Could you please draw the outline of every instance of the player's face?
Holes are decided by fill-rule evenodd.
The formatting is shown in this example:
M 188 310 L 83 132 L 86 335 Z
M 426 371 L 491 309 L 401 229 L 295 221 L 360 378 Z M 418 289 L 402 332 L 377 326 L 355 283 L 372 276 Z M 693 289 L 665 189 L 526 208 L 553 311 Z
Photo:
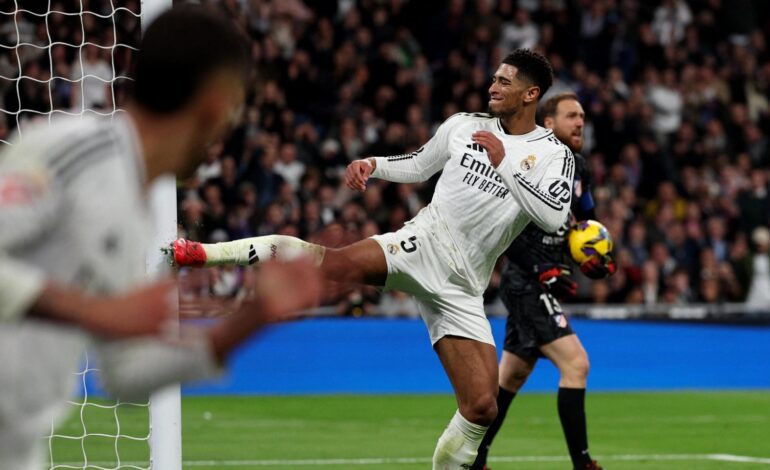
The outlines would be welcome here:
M 518 67 L 507 64 L 501 64 L 495 73 L 492 78 L 492 82 L 488 90 L 490 95 L 489 106 L 489 110 L 492 115 L 500 117 L 507 117 L 515 115 L 519 110 L 523 104 L 527 95 L 531 94 L 533 87 L 530 83 L 517 78 Z
M 563 142 L 574 152 L 580 152 L 583 144 L 583 134 L 585 113 L 580 103 L 573 99 L 564 99 L 558 103 L 555 115 L 544 120 L 545 127 L 553 129 L 555 135 L 559 140 Z
M 181 177 L 192 175 L 205 156 L 207 149 L 213 144 L 226 138 L 238 124 L 243 113 L 243 106 L 245 95 L 245 89 L 242 80 L 234 74 L 225 73 L 211 80 L 205 97 L 201 99 L 205 104 L 199 108 L 200 118 L 198 122 L 198 131 L 189 153 L 190 157 L 185 164 L 185 168 L 178 173 Z
M 243 107 L 245 96 L 245 88 L 241 79 L 233 74 L 227 74 L 218 85 L 219 89 L 219 96 L 223 103 L 222 109 L 216 114 L 214 122 L 211 129 L 210 142 L 214 142 L 225 138 L 236 128 L 240 121 L 243 113 Z

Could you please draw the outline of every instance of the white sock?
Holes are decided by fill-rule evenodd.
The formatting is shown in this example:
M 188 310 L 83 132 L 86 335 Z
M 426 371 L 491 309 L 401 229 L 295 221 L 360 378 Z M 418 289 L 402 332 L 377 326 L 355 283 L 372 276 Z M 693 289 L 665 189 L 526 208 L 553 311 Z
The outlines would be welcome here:
M 270 235 L 266 236 L 249 238 L 213 244 L 203 244 L 207 259 L 206 266 L 211 266 L 235 264 L 245 266 L 275 260 L 283 262 L 291 261 L 303 257 L 309 258 L 316 266 L 320 266 L 325 254 L 325 247 L 309 243 L 294 237 L 282 235 Z
M 468 469 L 475 461 L 479 447 L 488 427 L 475 424 L 470 422 L 463 417 L 458 410 L 439 439 L 433 457 L 433 470 L 457 470 Z

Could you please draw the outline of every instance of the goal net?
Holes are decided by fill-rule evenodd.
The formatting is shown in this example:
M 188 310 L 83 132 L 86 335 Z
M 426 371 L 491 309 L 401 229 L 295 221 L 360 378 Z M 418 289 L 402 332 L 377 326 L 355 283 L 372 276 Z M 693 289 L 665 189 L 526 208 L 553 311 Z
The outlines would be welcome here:
M 80 116 L 92 114 L 110 117 L 120 112 L 127 98 L 130 65 L 144 26 L 161 11 L 171 5 L 170 0 L 24 0 L 0 1 L 0 147 L 11 144 L 12 139 L 24 136 L 24 131 L 33 121 L 50 120 L 57 114 Z M 152 404 L 111 402 L 99 397 L 94 398 L 95 367 L 86 357 L 83 369 L 77 374 L 81 392 L 78 398 L 69 402 L 71 419 L 62 427 L 51 429 L 50 435 L 40 437 L 48 442 L 50 469 L 181 469 L 181 449 L 178 386 L 152 397 Z M 157 220 L 165 220 L 157 235 L 161 238 L 173 238 L 176 227 L 175 200 L 172 181 L 166 181 L 164 187 L 154 191 L 153 198 Z M 156 259 L 147 259 L 148 272 L 158 271 L 162 262 Z

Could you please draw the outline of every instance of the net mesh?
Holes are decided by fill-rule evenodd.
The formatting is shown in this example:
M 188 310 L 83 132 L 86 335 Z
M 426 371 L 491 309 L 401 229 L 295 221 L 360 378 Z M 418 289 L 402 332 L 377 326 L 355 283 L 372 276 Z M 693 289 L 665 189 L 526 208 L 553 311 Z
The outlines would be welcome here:
M 34 121 L 44 119 L 51 120 L 56 114 L 81 116 L 88 114 L 114 116 L 122 108 L 130 80 L 128 71 L 141 34 L 140 3 L 136 0 L 16 0 L 0 2 L 0 149 L 16 138 L 23 138 L 24 128 Z M 94 396 L 96 370 L 87 359 L 83 370 L 77 374 L 82 392 L 77 400 L 69 401 L 71 419 L 44 437 L 48 443 L 50 469 L 147 469 L 151 468 L 149 444 L 150 434 L 148 404 L 109 402 Z
M 62 469 L 115 470 L 122 469 L 147 470 L 151 468 L 148 443 L 150 435 L 148 403 L 112 402 L 92 397 L 90 392 L 94 387 L 94 376 L 98 372 L 86 357 L 82 372 L 77 373 L 82 392 L 78 400 L 66 402 L 75 408 L 74 417 L 57 429 L 52 425 L 51 434 L 47 436 L 51 470 Z
M 82 115 L 89 113 L 110 116 L 118 112 L 125 99 L 126 87 L 130 80 L 127 73 L 141 32 L 138 1 L 132 0 L 57 0 L 16 0 L 12 2 L 0 2 L 0 54 L 0 144 L 7 144 L 15 134 L 22 134 L 26 124 L 37 119 L 51 119 L 55 114 Z

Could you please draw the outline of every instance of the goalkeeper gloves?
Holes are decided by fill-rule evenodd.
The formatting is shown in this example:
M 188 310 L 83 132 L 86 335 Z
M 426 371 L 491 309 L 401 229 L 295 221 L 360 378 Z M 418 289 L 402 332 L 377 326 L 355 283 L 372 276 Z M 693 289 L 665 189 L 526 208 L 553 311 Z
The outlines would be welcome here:
M 615 273 L 617 268 L 614 260 L 611 254 L 605 255 L 594 255 L 580 265 L 580 269 L 583 274 L 592 279 L 603 279 Z
M 536 271 L 538 276 L 538 280 L 541 284 L 548 292 L 559 300 L 563 300 L 575 296 L 577 291 L 577 283 L 568 277 L 572 274 L 570 267 L 564 264 L 550 263 L 536 265 Z

